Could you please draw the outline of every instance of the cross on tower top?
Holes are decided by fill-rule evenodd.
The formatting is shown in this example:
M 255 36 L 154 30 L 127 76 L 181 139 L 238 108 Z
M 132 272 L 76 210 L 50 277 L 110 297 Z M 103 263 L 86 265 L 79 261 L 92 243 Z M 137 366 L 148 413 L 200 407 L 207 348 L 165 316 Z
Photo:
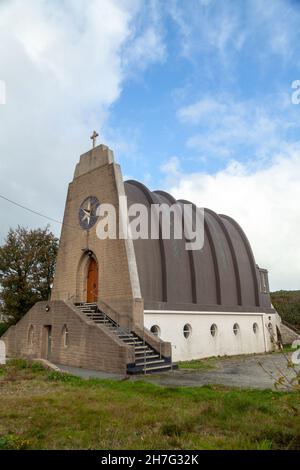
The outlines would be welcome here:
M 91 137 L 90 138 L 93 142 L 93 148 L 95 148 L 96 142 L 96 140 L 99 135 L 95 130 L 94 131 Z

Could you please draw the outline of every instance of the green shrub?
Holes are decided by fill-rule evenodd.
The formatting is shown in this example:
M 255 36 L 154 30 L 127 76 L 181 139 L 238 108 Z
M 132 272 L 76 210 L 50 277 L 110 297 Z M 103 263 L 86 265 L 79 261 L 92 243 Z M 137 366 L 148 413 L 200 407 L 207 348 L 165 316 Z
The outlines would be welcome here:
M 57 382 L 61 382 L 73 385 L 80 385 L 86 383 L 82 378 L 75 376 L 71 375 L 71 374 L 52 371 L 47 376 L 48 380 L 51 381 Z
M 21 358 L 13 358 L 15 359 L 10 359 L 7 364 L 10 367 L 12 367 L 18 370 L 26 369 L 31 367 L 31 363 L 25 359 Z
M 16 371 L 21 370 L 29 369 L 33 371 L 34 372 L 40 372 L 45 371 L 44 365 L 39 362 L 26 359 L 22 358 L 13 358 L 15 359 L 10 359 L 7 363 L 7 368 L 10 369 L 15 369 Z
M 43 372 L 45 371 L 45 367 L 39 362 L 38 362 L 35 361 L 31 363 L 31 368 L 33 372 Z
M 282 318 L 284 320 L 291 324 L 296 326 L 300 328 L 300 291 L 278 291 L 271 294 L 271 299 L 274 307 Z

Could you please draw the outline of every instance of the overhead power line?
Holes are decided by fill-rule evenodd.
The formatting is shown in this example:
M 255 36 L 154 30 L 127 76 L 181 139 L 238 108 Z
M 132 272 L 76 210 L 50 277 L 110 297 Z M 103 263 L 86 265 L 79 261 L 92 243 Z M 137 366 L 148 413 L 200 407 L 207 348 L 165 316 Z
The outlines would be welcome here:
M 23 205 L 4 196 L 0 194 L 0 198 L 22 209 L 39 216 L 44 218 L 48 220 L 59 224 L 63 226 L 63 225 L 79 230 L 79 228 L 75 226 L 73 226 L 66 224 L 63 222 L 56 219 L 52 218 L 48 216 Z

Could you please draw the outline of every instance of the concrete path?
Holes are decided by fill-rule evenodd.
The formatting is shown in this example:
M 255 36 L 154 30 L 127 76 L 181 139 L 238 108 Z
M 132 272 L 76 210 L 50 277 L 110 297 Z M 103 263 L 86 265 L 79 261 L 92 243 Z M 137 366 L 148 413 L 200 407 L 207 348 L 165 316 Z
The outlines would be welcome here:
M 172 371 L 159 374 L 155 374 L 131 376 L 129 380 L 145 380 L 165 386 L 190 386 L 194 387 L 212 384 L 216 384 L 244 388 L 269 389 L 274 389 L 274 383 L 279 374 L 283 374 L 289 377 L 293 377 L 293 372 L 287 366 L 287 359 L 280 353 L 268 354 L 245 356 L 218 358 L 212 359 L 213 368 L 193 370 L 189 369 L 179 369 Z M 121 380 L 125 376 L 60 365 L 56 364 L 63 371 L 86 378 L 95 378 Z M 297 366 L 298 371 L 300 367 Z

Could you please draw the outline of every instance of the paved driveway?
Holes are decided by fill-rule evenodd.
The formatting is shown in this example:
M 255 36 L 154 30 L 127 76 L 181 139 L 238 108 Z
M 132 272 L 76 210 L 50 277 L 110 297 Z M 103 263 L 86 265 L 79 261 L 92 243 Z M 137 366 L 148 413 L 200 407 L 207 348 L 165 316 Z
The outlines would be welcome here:
M 274 354 L 266 354 L 250 356 L 245 356 L 218 358 L 213 362 L 214 368 L 203 370 L 199 370 L 181 369 L 158 376 L 149 377 L 148 380 L 164 385 L 172 386 L 176 385 L 185 386 L 201 386 L 211 384 L 217 384 L 245 388 L 254 388 L 263 389 L 270 388 L 274 389 L 274 383 L 278 377 L 283 374 L 290 379 L 295 375 L 288 366 L 287 359 L 280 353 Z M 285 387 L 280 388 L 285 389 Z
M 288 377 L 292 377 L 293 373 L 287 366 L 287 359 L 280 353 L 264 354 L 260 355 L 219 358 L 212 360 L 213 368 L 193 370 L 189 369 L 180 369 L 160 374 L 152 374 L 145 376 L 142 375 L 130 377 L 130 380 L 145 380 L 165 386 L 201 386 L 211 384 L 215 384 L 245 388 L 256 388 L 261 389 L 274 388 L 274 383 L 279 374 L 284 374 Z M 68 372 L 86 378 L 93 377 L 119 380 L 125 378 L 119 375 L 103 373 L 101 372 L 58 365 L 64 372 Z

